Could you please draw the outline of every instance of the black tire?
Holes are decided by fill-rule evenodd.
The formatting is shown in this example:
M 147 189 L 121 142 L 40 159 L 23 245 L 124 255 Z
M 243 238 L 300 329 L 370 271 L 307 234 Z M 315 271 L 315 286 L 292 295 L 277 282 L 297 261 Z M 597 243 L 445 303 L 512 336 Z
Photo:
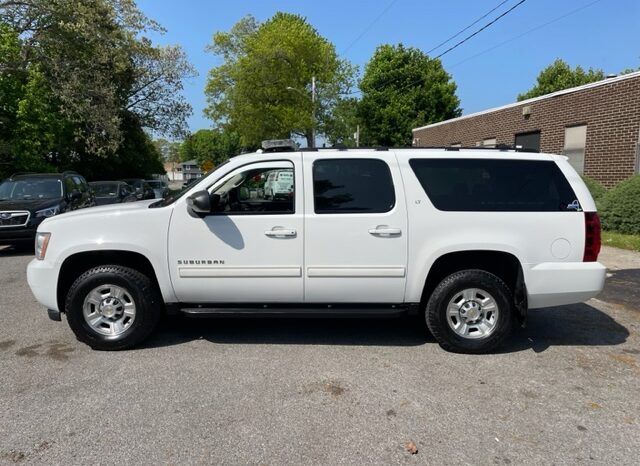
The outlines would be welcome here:
M 512 292 L 502 280 L 493 274 L 482 270 L 471 269 L 457 272 L 447 277 L 435 288 L 428 301 L 425 312 L 427 326 L 441 347 L 447 351 L 458 353 L 473 354 L 480 354 L 490 352 L 499 346 L 510 333 L 513 325 L 514 311 Z M 471 288 L 478 288 L 491 294 L 499 310 L 493 330 L 487 336 L 473 339 L 458 335 L 450 326 L 447 321 L 447 309 L 449 302 L 464 290 Z
M 88 270 L 75 280 L 66 296 L 65 309 L 68 322 L 77 339 L 85 343 L 95 350 L 120 350 L 127 349 L 139 344 L 149 336 L 157 325 L 163 313 L 163 302 L 157 287 L 151 279 L 142 273 L 134 269 L 118 265 L 102 265 Z M 135 318 L 129 327 L 122 333 L 116 336 L 109 336 L 98 333 L 86 322 L 83 312 L 83 306 L 85 298 L 94 288 L 107 284 L 111 284 L 125 288 L 130 294 L 136 307 Z

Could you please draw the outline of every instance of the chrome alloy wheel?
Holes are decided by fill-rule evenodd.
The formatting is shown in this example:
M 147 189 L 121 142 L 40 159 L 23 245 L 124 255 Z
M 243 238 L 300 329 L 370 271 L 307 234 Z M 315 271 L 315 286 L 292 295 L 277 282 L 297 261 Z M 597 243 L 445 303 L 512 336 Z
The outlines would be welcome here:
M 450 328 L 458 335 L 464 338 L 471 339 L 475 339 L 484 338 L 488 336 L 495 330 L 499 315 L 499 309 L 494 298 L 487 292 L 481 289 L 473 288 L 469 288 L 455 294 L 448 304 L 447 309 L 447 322 Z
M 129 291 L 122 287 L 116 285 L 106 284 L 95 288 L 85 297 L 83 305 L 83 313 L 86 323 L 96 332 L 102 335 L 114 337 L 122 334 L 133 324 L 136 314 L 136 307 Z

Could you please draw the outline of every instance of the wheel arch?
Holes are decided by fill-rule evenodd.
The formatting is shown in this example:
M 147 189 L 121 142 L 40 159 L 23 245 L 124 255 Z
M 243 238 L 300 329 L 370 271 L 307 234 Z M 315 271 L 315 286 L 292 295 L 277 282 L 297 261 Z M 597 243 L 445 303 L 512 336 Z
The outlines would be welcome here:
M 495 275 L 505 282 L 513 294 L 515 304 L 522 322 L 526 314 L 527 305 L 526 300 L 526 290 L 522 265 L 519 259 L 513 253 L 497 250 L 487 250 L 476 249 L 469 250 L 449 252 L 438 257 L 431 266 L 425 280 L 421 298 L 421 306 L 425 305 L 436 287 L 443 279 L 455 272 L 468 269 L 478 269 L 486 271 Z
M 65 301 L 67 293 L 74 282 L 78 277 L 91 268 L 101 265 L 119 265 L 135 269 L 149 277 L 158 288 L 160 288 L 157 276 L 151 261 L 141 253 L 127 250 L 100 250 L 80 252 L 75 253 L 67 257 L 63 262 L 60 268 L 56 292 L 56 298 L 59 310 L 63 312 L 65 309 Z

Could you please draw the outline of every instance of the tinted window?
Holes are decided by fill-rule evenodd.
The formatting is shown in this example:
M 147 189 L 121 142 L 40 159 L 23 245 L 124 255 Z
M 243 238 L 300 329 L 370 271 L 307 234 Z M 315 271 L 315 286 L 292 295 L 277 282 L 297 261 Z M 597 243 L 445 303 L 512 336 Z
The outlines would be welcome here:
M 534 161 L 471 159 L 411 159 L 410 165 L 434 206 L 440 210 L 451 211 L 555 211 L 576 210 L 567 207 L 577 199 L 574 192 L 555 163 L 550 161 Z
M 44 178 L 20 178 L 13 180 L 8 180 L 0 184 L 0 199 L 26 200 L 43 199 L 56 199 L 62 197 L 62 185 L 60 179 Z
M 314 198 L 315 213 L 381 213 L 390 211 L 395 206 L 395 195 L 393 183 L 388 165 L 381 160 L 373 159 L 338 159 L 334 160 L 317 160 L 313 166 Z
M 92 184 L 91 186 L 96 196 L 101 197 L 116 197 L 118 194 L 118 185 L 115 183 L 100 183 L 98 184 Z

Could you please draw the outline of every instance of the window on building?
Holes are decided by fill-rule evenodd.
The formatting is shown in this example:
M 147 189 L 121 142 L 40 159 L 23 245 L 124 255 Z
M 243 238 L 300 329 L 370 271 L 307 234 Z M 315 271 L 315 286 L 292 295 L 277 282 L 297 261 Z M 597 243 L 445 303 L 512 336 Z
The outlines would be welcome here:
M 540 131 L 532 131 L 534 132 L 520 133 L 515 135 L 515 145 L 527 150 L 540 151 Z
M 565 127 L 565 136 L 564 149 L 563 153 L 569 158 L 569 162 L 579 174 L 584 174 L 584 169 L 585 153 L 587 129 L 587 125 Z
M 315 213 L 321 214 L 336 213 L 382 213 L 390 211 L 395 206 L 395 195 L 393 183 L 389 167 L 384 161 L 376 159 L 332 159 L 330 160 L 318 160 L 313 164 L 314 206 Z
M 570 210 L 576 198 L 574 192 L 554 161 L 542 161 L 479 159 L 425 159 L 410 159 L 410 165 L 429 198 L 437 209 L 445 211 L 546 212 Z
M 488 139 L 483 139 L 482 143 L 482 147 L 488 147 L 495 148 L 496 146 L 497 141 L 496 138 L 486 138 Z

